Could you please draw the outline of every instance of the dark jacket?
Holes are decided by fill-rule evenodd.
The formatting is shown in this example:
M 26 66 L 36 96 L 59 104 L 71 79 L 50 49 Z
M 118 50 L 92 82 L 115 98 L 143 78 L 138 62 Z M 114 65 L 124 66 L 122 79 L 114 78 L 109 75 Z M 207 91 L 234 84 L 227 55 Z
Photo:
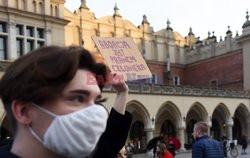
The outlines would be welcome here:
M 132 120 L 132 115 L 126 111 L 125 115 L 122 115 L 117 112 L 113 109 L 112 109 L 109 116 L 107 123 L 107 126 L 105 131 L 101 137 L 99 141 L 96 149 L 94 153 L 91 158 L 115 158 L 119 152 L 122 147 L 124 146 L 128 133 Z M 16 155 L 10 152 L 12 144 L 13 143 L 9 143 L 0 147 L 0 158 L 21 158 Z
M 243 149 L 246 149 L 247 147 L 247 141 L 246 137 L 242 137 L 241 141 L 240 141 Z
M 122 115 L 114 110 L 115 109 L 112 109 L 109 117 L 107 122 L 107 126 L 105 131 L 101 137 L 99 141 L 96 149 L 93 156 L 90 158 L 116 158 L 119 152 L 125 144 L 128 134 L 132 120 L 132 116 L 130 113 L 126 112 L 125 115 Z
M 219 142 L 218 141 L 211 138 L 206 135 L 197 139 L 197 141 L 193 144 L 192 149 L 192 158 L 224 158 L 224 156 L 223 145 Z

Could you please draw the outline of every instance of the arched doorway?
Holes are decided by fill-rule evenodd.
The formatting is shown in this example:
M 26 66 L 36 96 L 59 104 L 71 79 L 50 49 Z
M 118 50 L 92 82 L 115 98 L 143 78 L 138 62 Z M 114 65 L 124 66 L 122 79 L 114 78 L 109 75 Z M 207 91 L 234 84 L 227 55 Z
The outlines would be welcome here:
M 221 128 L 219 123 L 216 119 L 212 119 L 212 126 L 210 130 L 210 135 L 215 139 L 219 141 L 221 140 Z
M 147 139 L 147 135 L 145 131 L 145 127 L 146 129 L 150 123 L 149 124 L 149 120 L 151 121 L 149 114 L 145 107 L 140 103 L 137 101 L 130 101 L 127 105 L 127 106 L 126 110 L 130 112 L 132 114 L 133 118 L 131 127 L 129 132 L 128 141 L 132 142 L 135 147 L 134 150 L 137 153 L 139 153 L 145 150 L 146 149 L 147 141 L 150 141 L 148 140 Z
M 155 136 L 159 136 L 160 134 L 164 134 L 168 135 L 177 136 L 177 126 L 181 124 L 181 115 L 179 109 L 171 102 L 165 102 L 158 111 L 156 117 L 155 129 L 154 134 Z
M 191 148 L 193 143 L 194 143 L 194 139 L 192 135 L 193 131 L 193 128 L 195 123 L 200 121 L 204 121 L 207 122 L 208 118 L 208 114 L 205 108 L 199 103 L 194 103 L 192 107 L 189 110 L 186 117 L 186 142 L 185 146 L 188 150 L 189 149 Z
M 164 135 L 169 135 L 176 136 L 176 133 L 175 128 L 173 124 L 170 120 L 165 120 L 161 127 L 161 132 L 160 133 Z
M 221 140 L 222 136 L 224 136 L 228 137 L 227 134 L 226 124 L 229 120 L 230 116 L 231 116 L 229 111 L 227 107 L 222 103 L 220 103 L 215 109 L 212 115 L 212 127 L 210 129 L 210 134 L 214 139 Z
M 246 106 L 244 104 L 240 104 L 236 110 L 235 111 L 233 119 L 234 122 L 233 127 L 233 139 L 235 139 L 240 140 L 243 134 L 244 135 L 245 135 L 249 137 L 248 132 L 249 134 L 249 115 L 250 115 L 248 110 Z
M 240 140 L 240 139 L 242 136 L 242 127 L 240 122 L 238 118 L 234 118 L 233 121 L 234 121 L 233 130 L 233 139 L 235 139 Z
M 130 130 L 129 139 L 133 142 L 134 146 L 134 151 L 135 153 L 139 153 L 143 152 L 144 149 L 141 146 L 142 141 L 146 138 L 146 132 L 144 130 L 144 124 L 140 121 L 135 121 L 132 125 Z
M 191 147 L 195 140 L 194 139 L 192 135 L 194 126 L 197 121 L 193 119 L 192 119 L 188 122 L 186 130 L 187 134 L 187 142 L 186 147 L 187 149 L 191 148 Z

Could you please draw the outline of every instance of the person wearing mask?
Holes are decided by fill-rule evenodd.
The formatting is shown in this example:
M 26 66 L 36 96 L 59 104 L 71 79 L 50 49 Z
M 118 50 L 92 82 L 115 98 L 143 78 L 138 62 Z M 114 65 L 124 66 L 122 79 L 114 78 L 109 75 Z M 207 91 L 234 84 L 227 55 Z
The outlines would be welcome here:
M 193 132 L 193 136 L 196 140 L 192 147 L 192 158 L 224 158 L 223 145 L 219 142 L 218 141 L 213 139 L 208 136 L 208 128 L 207 123 L 203 122 L 197 122 L 194 126 Z
M 101 153 L 104 158 L 111 158 L 115 157 L 125 142 L 132 119 L 130 115 L 125 112 L 128 89 L 127 85 L 122 81 L 118 83 L 115 81 L 113 87 L 116 91 L 117 95 L 112 109 L 109 115 L 107 111 L 101 104 L 104 100 L 102 97 L 102 92 L 103 84 L 91 84 L 89 80 L 99 75 L 106 79 L 107 69 L 105 65 L 96 63 L 94 59 L 88 51 L 79 47 L 66 47 L 48 46 L 33 51 L 21 57 L 12 63 L 7 69 L 0 82 L 0 96 L 4 105 L 5 110 L 13 128 L 14 140 L 12 144 L 0 148 L 0 157 L 9 158 L 18 158 L 22 157 L 27 158 L 83 158 L 87 157 L 94 158 L 98 158 Z

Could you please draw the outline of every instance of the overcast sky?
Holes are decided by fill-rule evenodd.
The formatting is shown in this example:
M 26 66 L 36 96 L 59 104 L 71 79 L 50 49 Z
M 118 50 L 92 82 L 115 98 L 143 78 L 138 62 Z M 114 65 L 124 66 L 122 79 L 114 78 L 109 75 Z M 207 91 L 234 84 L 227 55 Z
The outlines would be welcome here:
M 143 14 L 145 14 L 150 24 L 154 29 L 155 32 L 160 30 L 166 28 L 166 22 L 168 18 L 171 23 L 171 27 L 176 31 L 180 33 L 182 36 L 186 36 L 188 34 L 190 26 L 192 27 L 195 36 L 200 36 L 202 39 L 208 37 L 208 31 L 215 31 L 215 36 L 216 34 L 218 40 L 221 35 L 224 39 L 228 26 L 230 26 L 231 31 L 233 32 L 233 37 L 238 29 L 239 34 L 243 33 L 242 32 L 242 26 L 246 19 L 246 11 L 250 9 L 250 0 L 87 0 L 87 5 L 92 12 L 94 12 L 96 17 L 99 18 L 105 16 L 109 16 L 113 15 L 114 11 L 113 9 L 116 2 L 118 7 L 123 18 L 129 20 L 136 26 L 140 25 L 142 21 Z M 72 11 L 72 12 L 78 8 L 79 8 L 81 0 L 66 0 L 65 7 Z

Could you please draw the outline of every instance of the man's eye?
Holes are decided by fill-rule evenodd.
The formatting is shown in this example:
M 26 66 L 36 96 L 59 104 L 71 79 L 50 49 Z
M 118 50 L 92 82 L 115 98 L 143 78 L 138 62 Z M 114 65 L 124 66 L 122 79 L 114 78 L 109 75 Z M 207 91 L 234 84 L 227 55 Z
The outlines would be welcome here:
M 77 102 L 83 102 L 84 101 L 84 97 L 80 96 L 75 96 L 74 98 L 73 96 L 71 100 Z

